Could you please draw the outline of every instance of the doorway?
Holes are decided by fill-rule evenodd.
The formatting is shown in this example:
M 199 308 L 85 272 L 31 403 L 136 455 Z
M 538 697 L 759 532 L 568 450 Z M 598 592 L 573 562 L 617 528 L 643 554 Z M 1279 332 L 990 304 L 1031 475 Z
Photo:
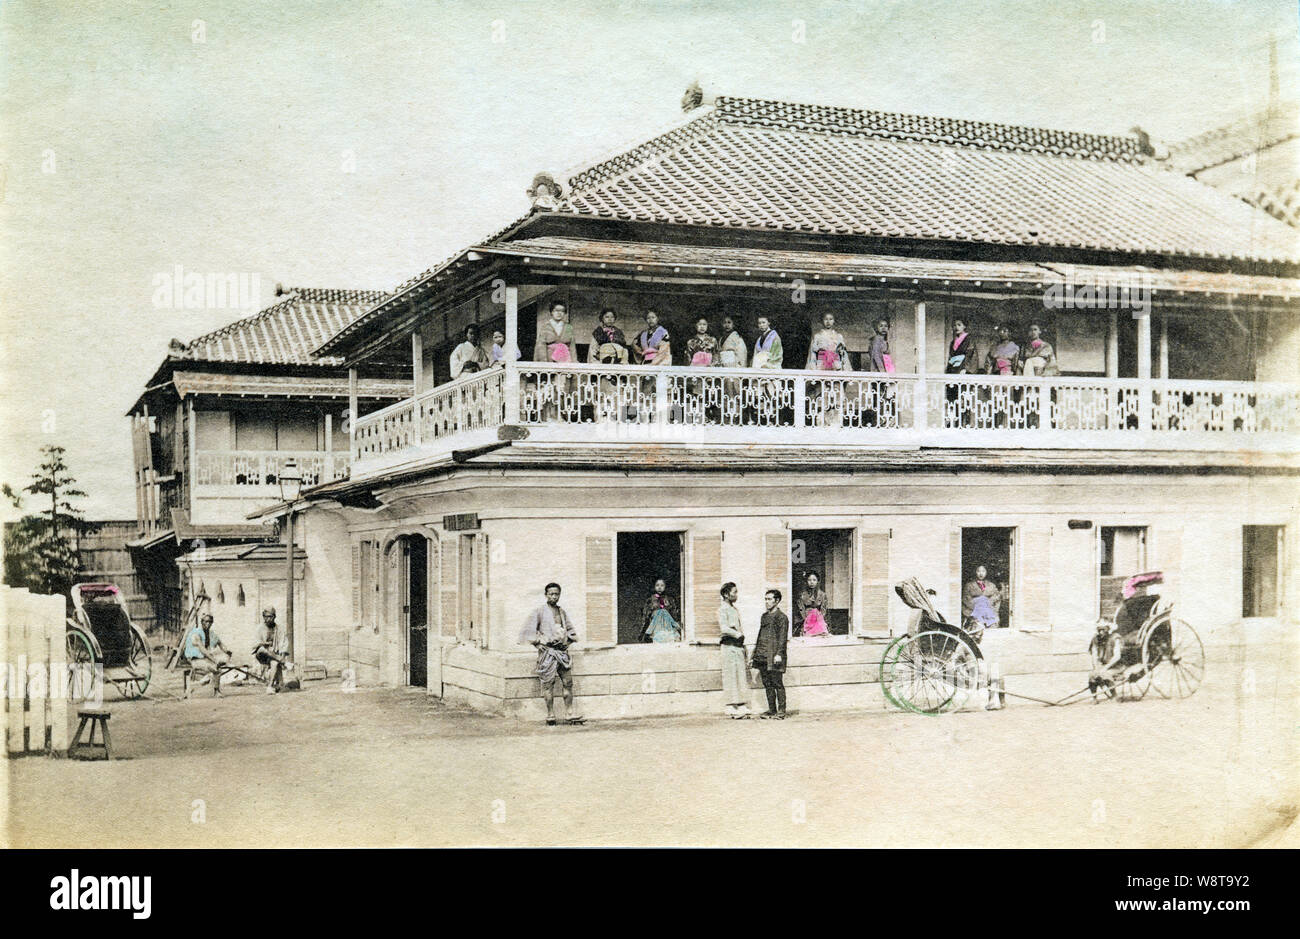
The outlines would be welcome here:
M 622 532 L 617 534 L 617 602 L 618 644 L 628 644 L 646 641 L 644 636 L 643 607 L 653 591 L 655 579 L 665 580 L 667 593 L 675 605 L 675 616 L 681 626 L 683 619 L 682 572 L 685 532 Z
M 1147 559 L 1147 528 L 1134 526 L 1102 526 L 1099 530 L 1099 549 L 1098 553 L 1099 573 L 1099 617 L 1111 618 L 1122 600 L 1121 593 L 1123 582 L 1134 575 L 1148 570 Z
M 1242 617 L 1273 617 L 1281 614 L 1282 584 L 1282 556 L 1285 530 L 1283 526 L 1243 526 L 1242 576 L 1243 594 Z
M 404 563 L 406 574 L 405 620 L 407 635 L 408 684 L 417 687 L 427 687 L 428 681 L 427 669 L 428 651 L 427 629 L 428 625 L 428 542 L 423 536 L 415 535 L 404 539 Z
M 998 592 L 999 627 L 1006 628 L 1010 625 L 1015 599 L 1014 560 L 1015 529 L 1010 527 L 976 527 L 961 529 L 961 580 L 963 596 L 966 584 L 977 579 L 977 571 L 980 566 L 985 567 L 986 578 L 996 585 Z
M 824 616 L 828 633 L 832 635 L 848 635 L 850 631 L 853 582 L 853 529 L 814 529 L 810 530 L 791 530 L 791 604 L 795 614 L 792 623 L 793 635 L 803 635 L 803 623 L 801 613 L 801 597 L 810 588 L 809 575 L 817 577 L 817 589 L 826 592 Z

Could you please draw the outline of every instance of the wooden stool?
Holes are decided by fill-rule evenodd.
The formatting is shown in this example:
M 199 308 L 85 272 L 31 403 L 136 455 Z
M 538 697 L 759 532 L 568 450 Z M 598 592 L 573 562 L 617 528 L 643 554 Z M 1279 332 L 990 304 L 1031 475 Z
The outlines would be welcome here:
M 108 710 L 100 708 L 86 708 L 78 710 L 79 724 L 67 754 L 72 758 L 81 758 L 81 753 L 93 754 L 101 748 L 106 760 L 111 760 L 111 746 L 108 725 L 110 714 Z M 102 742 L 97 745 L 94 741 L 95 728 L 97 724 L 101 729 Z M 90 731 L 86 742 L 81 742 L 81 736 L 89 723 Z

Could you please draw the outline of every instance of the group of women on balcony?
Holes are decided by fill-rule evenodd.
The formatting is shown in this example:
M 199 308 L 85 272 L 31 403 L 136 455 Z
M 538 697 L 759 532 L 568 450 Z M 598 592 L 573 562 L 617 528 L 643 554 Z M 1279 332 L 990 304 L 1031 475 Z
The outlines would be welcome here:
M 1004 323 L 997 328 L 997 341 L 987 353 L 981 366 L 974 339 L 963 320 L 959 318 L 953 321 L 953 336 L 948 348 L 945 369 L 946 374 L 972 374 L 1023 375 L 1033 377 L 1054 376 L 1060 374 L 1054 349 L 1043 337 L 1041 326 L 1032 323 L 1028 329 L 1028 338 L 1023 347 L 1012 340 L 1009 326 Z

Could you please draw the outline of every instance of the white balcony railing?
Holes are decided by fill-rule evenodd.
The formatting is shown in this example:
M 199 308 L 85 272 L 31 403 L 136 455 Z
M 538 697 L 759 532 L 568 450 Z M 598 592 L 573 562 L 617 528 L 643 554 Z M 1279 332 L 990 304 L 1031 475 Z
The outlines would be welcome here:
M 517 420 L 535 438 L 569 442 L 685 440 L 704 442 L 766 442 L 889 445 L 1208 449 L 1300 450 L 1300 385 L 1144 379 L 883 375 L 878 373 L 525 363 L 517 365 Z M 455 439 L 507 423 L 507 388 L 516 386 L 502 368 L 457 380 L 358 420 L 354 436 L 354 457 L 375 469 L 418 456 L 422 452 L 449 449 Z
M 197 451 L 194 479 L 195 487 L 228 487 L 245 490 L 260 495 L 278 489 L 278 481 L 284 465 L 290 459 L 296 460 L 304 488 L 348 476 L 350 460 L 347 452 L 297 451 Z

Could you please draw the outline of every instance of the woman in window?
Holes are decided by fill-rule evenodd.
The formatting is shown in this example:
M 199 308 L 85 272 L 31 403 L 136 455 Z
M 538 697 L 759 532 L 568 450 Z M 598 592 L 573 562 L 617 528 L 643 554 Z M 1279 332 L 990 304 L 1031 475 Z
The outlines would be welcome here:
M 660 578 L 655 581 L 652 593 L 643 606 L 643 625 L 642 640 L 648 642 L 677 642 L 682 640 L 682 629 L 679 623 L 679 615 L 677 605 L 668 593 L 665 579 Z
M 797 611 L 800 618 L 802 636 L 827 636 L 828 632 L 825 617 L 827 598 L 825 591 L 820 589 L 818 574 L 809 571 L 806 578 L 806 585 L 799 597 Z

